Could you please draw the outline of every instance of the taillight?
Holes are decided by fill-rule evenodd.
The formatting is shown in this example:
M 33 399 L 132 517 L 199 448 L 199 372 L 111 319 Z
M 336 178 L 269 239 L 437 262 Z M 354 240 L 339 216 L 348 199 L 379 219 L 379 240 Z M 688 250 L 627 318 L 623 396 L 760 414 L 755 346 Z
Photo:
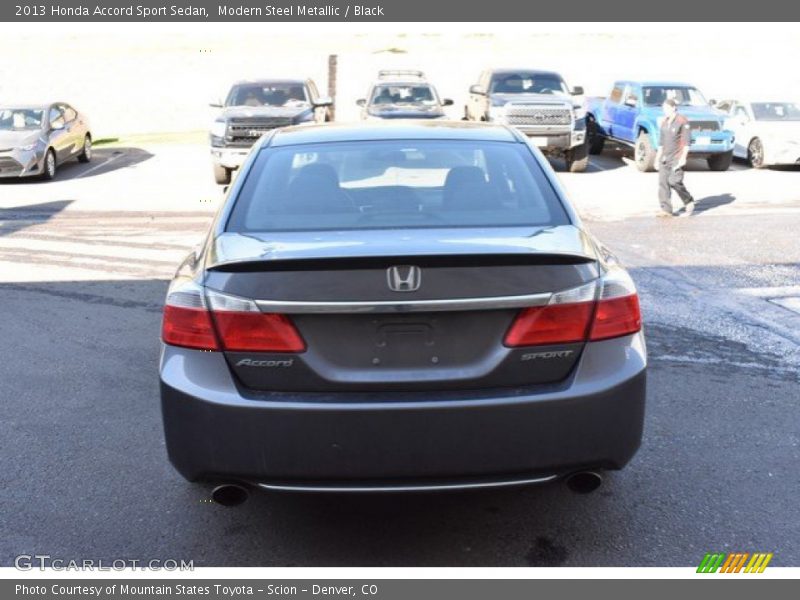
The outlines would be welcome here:
M 552 295 L 547 305 L 526 308 L 521 311 L 506 334 L 504 344 L 511 347 L 569 343 L 585 341 L 594 309 L 596 289 L 596 282 L 592 282 L 579 287 Z
M 262 313 L 253 300 L 235 297 L 208 290 L 208 301 L 223 350 L 236 351 L 273 352 L 291 353 L 302 352 L 306 349 L 304 341 L 290 319 L 286 315 L 271 313 Z
M 166 344 L 204 350 L 250 351 L 257 352 L 301 352 L 305 350 L 305 343 L 289 318 L 284 315 L 261 312 L 253 301 L 208 290 L 188 279 L 176 279 L 168 291 L 162 324 L 162 339 Z
M 188 279 L 179 278 L 172 283 L 167 294 L 162 323 L 162 340 L 167 344 L 205 350 L 219 350 L 209 311 L 207 309 L 202 287 Z
M 619 267 L 612 267 L 603 277 L 603 285 L 598 302 L 589 338 L 592 342 L 637 333 L 641 328 L 642 323 L 638 297 L 633 281 L 625 270 Z
M 523 309 L 517 316 L 505 337 L 504 344 L 511 347 L 562 344 L 603 340 L 635 333 L 641 329 L 641 317 L 638 299 L 633 281 L 623 268 L 612 266 L 599 281 L 602 288 L 597 295 L 597 284 L 593 282 L 552 295 L 547 305 Z

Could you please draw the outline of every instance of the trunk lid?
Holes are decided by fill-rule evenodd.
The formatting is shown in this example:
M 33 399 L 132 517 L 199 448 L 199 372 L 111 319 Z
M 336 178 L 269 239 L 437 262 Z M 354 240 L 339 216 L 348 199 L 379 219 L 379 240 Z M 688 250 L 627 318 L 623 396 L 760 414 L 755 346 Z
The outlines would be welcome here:
M 306 351 L 294 354 L 227 352 L 226 356 L 234 373 L 246 388 L 275 391 L 420 390 L 481 388 L 558 382 L 568 375 L 583 348 L 583 341 L 528 348 L 507 348 L 502 341 L 521 308 L 546 302 L 551 293 L 580 286 L 598 277 L 595 249 L 585 233 L 573 225 L 537 228 L 520 228 L 379 230 L 253 234 L 222 233 L 210 245 L 206 260 L 206 288 L 222 293 L 258 301 L 261 311 L 287 314 L 305 341 Z

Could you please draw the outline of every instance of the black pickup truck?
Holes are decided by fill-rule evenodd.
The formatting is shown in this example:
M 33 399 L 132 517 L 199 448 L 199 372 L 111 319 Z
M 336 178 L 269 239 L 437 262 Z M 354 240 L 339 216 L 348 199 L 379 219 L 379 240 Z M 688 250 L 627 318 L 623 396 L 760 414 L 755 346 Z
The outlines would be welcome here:
M 323 122 L 331 120 L 332 99 L 320 95 L 314 82 L 310 79 L 264 79 L 239 81 L 232 86 L 224 102 L 218 101 L 210 106 L 223 109 L 211 126 L 210 135 L 211 154 L 215 181 L 220 184 L 230 183 L 232 172 L 240 167 L 253 144 L 264 134 L 273 129 L 308 122 Z

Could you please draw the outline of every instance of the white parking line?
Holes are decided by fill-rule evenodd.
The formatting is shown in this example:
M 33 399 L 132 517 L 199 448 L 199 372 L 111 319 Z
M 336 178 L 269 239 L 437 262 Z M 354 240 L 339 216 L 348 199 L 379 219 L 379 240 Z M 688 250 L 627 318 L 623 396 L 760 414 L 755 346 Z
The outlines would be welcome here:
M 74 179 L 78 179 L 83 177 L 109 164 L 115 160 L 125 155 L 123 151 L 118 154 L 113 155 L 107 159 L 103 162 L 96 165 L 90 168 L 73 178 Z

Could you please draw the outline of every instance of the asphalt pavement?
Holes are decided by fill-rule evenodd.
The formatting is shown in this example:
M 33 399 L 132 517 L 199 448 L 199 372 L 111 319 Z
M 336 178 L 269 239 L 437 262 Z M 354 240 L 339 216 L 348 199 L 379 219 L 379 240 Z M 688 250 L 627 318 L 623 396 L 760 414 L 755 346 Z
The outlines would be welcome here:
M 741 165 L 728 174 L 690 171 L 686 180 L 708 198 L 730 193 L 730 202 L 705 201 L 691 218 L 655 219 L 654 177 L 638 173 L 613 153 L 593 159 L 589 174 L 559 174 L 591 228 L 630 267 L 642 299 L 650 360 L 647 414 L 643 447 L 626 470 L 609 474 L 597 493 L 575 496 L 561 484 L 491 492 L 357 497 L 259 493 L 234 510 L 209 502 L 209 487 L 184 482 L 167 462 L 162 435 L 157 382 L 160 312 L 167 281 L 184 252 L 200 239 L 222 194 L 212 183 L 203 147 L 125 149 L 121 156 L 82 177 L 77 176 L 115 156 L 112 151 L 91 165 L 64 167 L 55 183 L 0 183 L 0 299 L 3 342 L 0 346 L 0 390 L 4 408 L 0 426 L 0 483 L 4 492 L 0 541 L 0 565 L 11 565 L 18 554 L 46 554 L 63 559 L 184 559 L 205 566 L 691 566 L 711 551 L 774 552 L 773 566 L 800 566 L 800 314 L 790 309 L 800 297 L 800 198 L 797 171 L 753 171 Z

